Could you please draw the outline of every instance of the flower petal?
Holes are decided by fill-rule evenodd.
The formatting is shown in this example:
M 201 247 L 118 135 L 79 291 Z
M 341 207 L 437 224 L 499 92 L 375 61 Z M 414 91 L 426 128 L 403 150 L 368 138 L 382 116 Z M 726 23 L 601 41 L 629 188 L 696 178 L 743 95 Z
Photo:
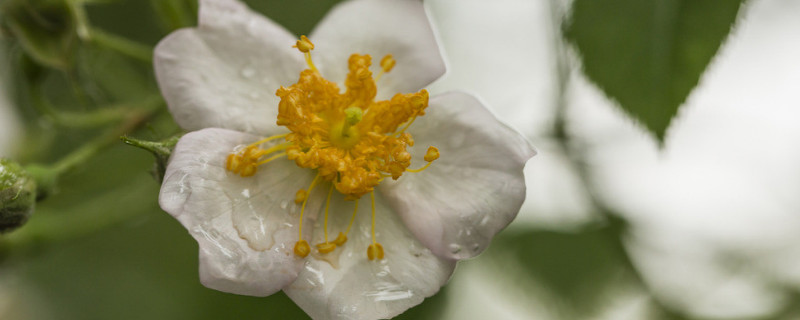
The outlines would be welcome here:
M 525 197 L 525 186 L 523 172 L 524 165 L 536 152 L 521 135 L 495 118 L 475 97 L 462 93 L 449 93 L 432 98 L 424 116 L 418 118 L 408 130 L 414 137 L 415 145 L 410 151 L 414 160 L 411 167 L 422 166 L 422 159 L 429 145 L 437 147 L 442 155 L 428 169 L 419 173 L 408 172 L 396 181 L 386 181 L 380 186 L 386 198 L 417 238 L 437 255 L 451 259 L 463 259 L 475 256 L 485 249 L 494 235 L 510 223 L 517 214 Z
M 346 244 L 323 256 L 316 254 L 308 258 L 304 269 L 293 284 L 283 290 L 313 319 L 380 319 L 391 318 L 420 303 L 426 298 L 436 293 L 447 282 L 455 267 L 455 261 L 439 258 L 417 241 L 392 210 L 384 204 L 380 196 L 376 193 L 376 240 L 382 244 L 385 251 L 384 260 L 367 260 L 366 250 L 371 243 L 371 220 L 370 199 L 368 195 L 361 198 L 358 213 Z M 335 193 L 332 198 L 329 230 L 332 238 L 346 230 L 355 205 L 353 201 L 344 201 L 340 194 Z M 323 242 L 322 231 L 317 229 L 314 234 L 316 238 L 314 243 Z
M 196 130 L 208 127 L 219 127 L 260 134 L 269 134 L 277 128 L 275 123 L 278 101 L 275 93 L 279 86 L 293 83 L 304 66 L 301 54 L 291 47 L 295 40 L 293 36 L 280 26 L 247 8 L 244 4 L 233 0 L 204 0 L 200 2 L 199 27 L 179 30 L 164 38 L 157 46 L 154 53 L 154 65 L 159 86 L 176 121 L 185 130 Z
M 292 161 L 281 159 L 260 167 L 255 176 L 244 178 L 230 172 L 224 168 L 227 155 L 238 145 L 255 142 L 259 137 L 230 130 L 212 128 L 186 134 L 176 146 L 166 172 L 159 199 L 161 207 L 181 222 L 198 242 L 200 251 L 200 281 L 209 288 L 232 293 L 261 296 L 270 295 L 293 281 L 302 267 L 304 261 L 295 257 L 292 250 L 298 238 L 296 224 L 299 219 L 299 208 L 292 201 L 298 189 L 307 187 L 313 178 L 313 171 L 297 168 Z M 305 224 L 310 225 L 321 204 L 315 191 L 306 208 Z M 309 227 L 305 232 L 304 238 L 310 238 L 312 232 Z
M 373 57 L 373 70 L 380 70 L 380 61 L 386 54 L 392 54 L 397 63 L 393 70 L 381 78 L 378 88 L 378 99 L 386 99 L 399 92 L 404 93 L 415 92 L 423 88 L 445 73 L 445 65 L 421 0 L 356 0 L 345 2 L 334 7 L 312 32 L 311 39 L 315 44 L 313 55 L 323 75 L 328 79 L 334 81 L 343 81 L 348 71 L 347 60 L 352 53 L 369 54 Z

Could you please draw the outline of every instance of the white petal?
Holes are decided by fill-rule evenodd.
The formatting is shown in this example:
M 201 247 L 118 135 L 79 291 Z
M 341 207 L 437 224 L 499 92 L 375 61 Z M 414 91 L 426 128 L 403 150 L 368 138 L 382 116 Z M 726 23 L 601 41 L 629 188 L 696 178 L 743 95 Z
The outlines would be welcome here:
M 445 65 L 421 0 L 356 0 L 345 2 L 334 7 L 312 32 L 311 39 L 316 45 L 312 54 L 324 76 L 329 80 L 342 82 L 347 74 L 349 56 L 354 53 L 369 54 L 373 57 L 373 72 L 380 70 L 380 61 L 386 54 L 392 54 L 397 63 L 393 70 L 381 78 L 378 84 L 378 98 L 385 99 L 397 93 L 417 92 L 441 76 L 445 71 Z
M 380 195 L 376 193 L 376 240 L 384 246 L 385 256 L 383 260 L 369 261 L 366 255 L 367 249 L 371 243 L 371 211 L 369 194 L 359 200 L 359 212 L 351 231 L 347 243 L 326 255 L 333 263 L 311 256 L 307 260 L 305 267 L 295 282 L 283 291 L 314 319 L 379 319 L 391 318 L 420 303 L 425 298 L 434 294 L 446 283 L 455 267 L 455 261 L 439 258 L 417 241 L 392 210 L 382 202 Z M 344 201 L 342 195 L 334 193 L 331 204 L 329 228 L 331 240 L 341 231 L 345 231 L 354 209 L 354 201 Z M 323 230 L 315 229 L 315 243 L 323 242 Z M 320 225 L 323 219 L 317 219 Z
M 260 134 L 269 134 L 277 128 L 275 122 L 279 99 L 274 95 L 280 85 L 289 85 L 295 82 L 304 65 L 301 53 L 291 47 L 296 39 L 280 26 L 250 10 L 240 2 L 231 0 L 205 0 L 200 2 L 200 27 L 178 30 L 165 38 L 159 43 L 154 52 L 154 65 L 159 86 L 176 121 L 184 130 L 196 130 L 208 127 L 219 127 Z
M 408 172 L 396 181 L 384 181 L 381 186 L 387 200 L 395 209 L 412 232 L 437 255 L 452 259 L 463 259 L 475 256 L 485 249 L 494 235 L 510 223 L 517 214 L 525 197 L 525 187 L 523 168 L 526 161 L 536 153 L 525 139 L 517 132 L 497 120 L 475 97 L 462 93 L 450 93 L 432 98 L 425 116 L 419 117 L 409 129 L 415 140 L 415 146 L 410 149 L 413 157 L 412 168 L 424 165 L 422 159 L 429 145 L 437 147 L 442 155 L 426 170 L 419 173 Z
M 234 131 L 214 128 L 188 133 L 179 141 L 170 160 L 161 190 L 159 201 L 162 208 L 181 222 L 198 242 L 200 251 L 200 272 L 201 282 L 208 287 L 222 291 L 240 294 L 264 296 L 274 293 L 293 281 L 302 267 L 303 260 L 295 257 L 292 250 L 298 238 L 297 224 L 300 210 L 293 200 L 297 190 L 308 186 L 314 175 L 313 171 L 297 168 L 292 161 L 283 159 L 274 161 L 260 167 L 255 176 L 244 178 L 227 171 L 224 167 L 227 156 L 236 146 L 255 142 L 259 137 Z M 305 225 L 310 225 L 321 204 L 320 198 L 325 198 L 315 191 L 307 204 Z M 311 227 L 304 230 L 305 238 L 311 237 Z

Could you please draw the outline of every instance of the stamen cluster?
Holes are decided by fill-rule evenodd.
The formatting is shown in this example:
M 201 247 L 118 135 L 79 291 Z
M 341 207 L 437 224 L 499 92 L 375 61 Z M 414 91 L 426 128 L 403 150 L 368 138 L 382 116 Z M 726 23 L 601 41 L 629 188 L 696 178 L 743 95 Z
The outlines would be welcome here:
M 298 82 L 288 87 L 281 87 L 276 94 L 281 98 L 277 124 L 288 128 L 291 132 L 285 139 L 293 144 L 286 151 L 288 158 L 303 168 L 318 169 L 323 180 L 332 182 L 337 190 L 349 199 L 357 199 L 369 192 L 385 177 L 399 178 L 410 165 L 411 156 L 406 148 L 415 144 L 411 135 L 404 132 L 406 127 L 398 131 L 398 127 L 405 123 L 410 125 L 415 117 L 424 115 L 424 110 L 428 105 L 428 92 L 424 89 L 416 93 L 397 94 L 389 100 L 374 101 L 377 92 L 375 81 L 370 70 L 371 59 L 369 55 L 352 54 L 349 60 L 349 73 L 345 81 L 346 91 L 342 94 L 336 84 L 324 78 L 314 69 L 307 69 L 301 72 Z M 384 69 L 391 69 L 394 64 L 389 56 L 383 63 Z

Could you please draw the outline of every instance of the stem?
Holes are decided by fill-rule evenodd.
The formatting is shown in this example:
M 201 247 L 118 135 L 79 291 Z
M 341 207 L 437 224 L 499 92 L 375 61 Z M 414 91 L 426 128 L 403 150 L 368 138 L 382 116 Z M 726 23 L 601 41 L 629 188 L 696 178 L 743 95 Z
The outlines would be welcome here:
M 135 110 L 130 113 L 126 120 L 122 122 L 120 126 L 109 131 L 105 134 L 85 144 L 72 152 L 57 162 L 51 167 L 54 172 L 59 175 L 68 171 L 92 157 L 100 150 L 118 141 L 119 137 L 137 128 L 152 116 L 155 110 L 154 106 L 160 106 L 160 104 L 151 103 L 146 105 L 146 109 Z
M 152 63 L 152 56 L 153 48 L 149 46 L 136 42 L 120 36 L 109 33 L 97 28 L 91 28 L 91 40 L 95 43 L 118 52 L 129 57 L 143 61 L 143 62 Z

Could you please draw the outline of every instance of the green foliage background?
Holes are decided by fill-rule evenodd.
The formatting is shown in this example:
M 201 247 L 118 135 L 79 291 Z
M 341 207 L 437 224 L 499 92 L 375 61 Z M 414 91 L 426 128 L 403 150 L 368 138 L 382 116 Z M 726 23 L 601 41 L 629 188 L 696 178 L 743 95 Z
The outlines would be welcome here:
M 25 227 L 0 237 L 0 274 L 16 279 L 40 298 L 31 301 L 44 319 L 303 319 L 307 316 L 283 294 L 260 298 L 226 294 L 202 287 L 197 277 L 197 245 L 180 225 L 157 206 L 158 184 L 148 173 L 153 168 L 153 155 L 119 142 L 61 176 L 54 194 L 38 204 L 35 215 Z M 180 132 L 159 99 L 151 65 L 140 48 L 151 48 L 174 28 L 195 25 L 197 2 L 177 0 L 46 1 L 47 13 L 58 17 L 57 33 L 37 29 L 23 30 L 30 17 L 5 20 L 4 34 L 27 34 L 30 41 L 5 36 L 3 40 L 14 99 L 29 129 L 17 159 L 21 163 L 55 163 L 94 137 L 109 134 L 131 112 L 146 112 L 147 120 L 130 136 L 157 141 Z M 575 0 L 572 15 L 564 25 L 566 38 L 580 54 L 586 74 L 629 115 L 662 140 L 671 121 L 734 24 L 742 1 L 682 0 Z M 481 258 L 463 264 L 483 264 L 501 279 L 506 258 L 527 267 L 513 279 L 521 286 L 534 282 L 559 300 L 554 307 L 567 319 L 588 319 L 598 312 L 616 286 L 648 291 L 622 245 L 628 225 L 598 202 L 595 211 L 606 220 L 571 232 L 532 230 L 503 233 Z M 297 34 L 307 34 L 336 1 L 304 0 L 248 1 L 249 5 Z M 446 307 L 460 303 L 449 298 L 447 285 L 439 294 L 399 317 L 403 319 L 438 319 Z M 689 319 L 682 312 L 653 299 L 652 319 Z M 102 41 L 80 40 L 81 17 L 86 16 Z M 553 132 L 566 149 L 570 149 L 570 139 L 559 122 Z M 113 36 L 128 39 L 141 47 L 118 41 Z M 80 4 L 65 10 L 64 3 Z M 23 308 L 20 319 L 28 318 Z

